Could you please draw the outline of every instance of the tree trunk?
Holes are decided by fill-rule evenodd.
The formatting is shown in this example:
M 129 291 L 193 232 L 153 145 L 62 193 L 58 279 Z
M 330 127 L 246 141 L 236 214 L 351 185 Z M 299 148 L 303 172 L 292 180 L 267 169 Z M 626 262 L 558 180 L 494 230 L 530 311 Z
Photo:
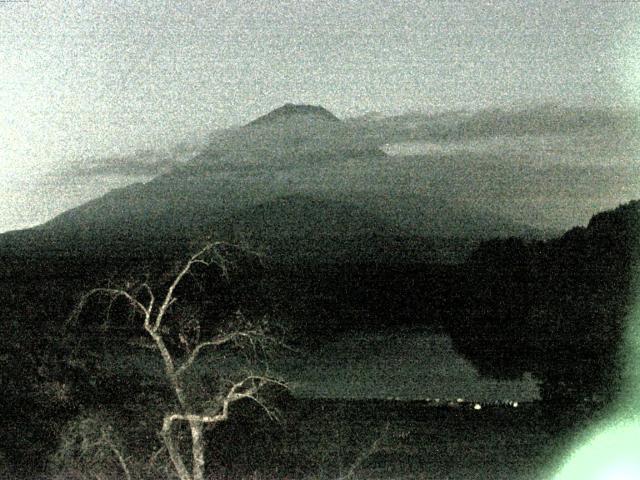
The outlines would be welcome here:
M 172 433 L 172 419 L 169 417 L 165 417 L 161 434 L 171 460 L 178 475 L 181 480 L 193 480 L 186 467 L 182 459 L 182 457 L 178 449 L 173 440 Z
M 204 456 L 203 422 L 196 420 L 192 420 L 189 422 L 191 430 L 193 463 L 192 464 L 192 476 L 193 480 L 204 480 L 205 463 Z

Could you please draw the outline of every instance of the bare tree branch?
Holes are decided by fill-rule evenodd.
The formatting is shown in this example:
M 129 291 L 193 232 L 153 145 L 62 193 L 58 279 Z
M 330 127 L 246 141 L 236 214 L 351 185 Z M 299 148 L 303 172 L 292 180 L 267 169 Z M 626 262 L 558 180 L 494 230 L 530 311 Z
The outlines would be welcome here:
M 200 258 L 208 251 L 215 247 L 216 244 L 208 244 L 193 256 L 190 259 L 175 278 L 169 288 L 161 305 L 153 326 L 153 331 L 158 331 L 161 325 L 162 320 L 167 310 L 172 303 L 175 302 L 174 293 L 175 290 L 182 280 L 185 275 L 189 272 L 195 263 L 202 263 L 208 266 L 209 264 Z
M 271 411 L 265 407 L 263 403 L 257 399 L 256 395 L 260 389 L 269 384 L 279 385 L 285 388 L 288 386 L 282 381 L 274 378 L 262 376 L 253 375 L 246 377 L 240 381 L 233 384 L 221 401 L 222 405 L 220 410 L 217 414 L 174 413 L 170 414 L 165 417 L 165 422 L 169 422 L 169 429 L 172 423 L 179 420 L 190 422 L 213 423 L 218 423 L 228 419 L 228 410 L 231 405 L 236 402 L 243 399 L 250 399 L 254 401 L 264 408 L 271 417 L 273 417 Z M 247 382 L 255 382 L 251 385 L 247 387 Z
M 200 353 L 204 348 L 224 345 L 238 338 L 248 338 L 250 339 L 254 336 L 260 335 L 261 331 L 255 330 L 256 331 L 234 332 L 226 334 L 222 334 L 216 337 L 211 340 L 199 343 L 191 352 L 188 357 L 180 367 L 176 370 L 176 374 L 179 375 L 183 374 L 195 361 Z
M 133 308 L 141 313 L 146 317 L 149 315 L 149 310 L 138 300 L 126 291 L 125 290 L 109 288 L 96 288 L 91 290 L 80 298 L 81 299 L 72 313 L 69 320 L 74 321 L 77 319 L 91 297 L 101 294 L 105 294 L 114 299 L 120 297 L 124 297 Z

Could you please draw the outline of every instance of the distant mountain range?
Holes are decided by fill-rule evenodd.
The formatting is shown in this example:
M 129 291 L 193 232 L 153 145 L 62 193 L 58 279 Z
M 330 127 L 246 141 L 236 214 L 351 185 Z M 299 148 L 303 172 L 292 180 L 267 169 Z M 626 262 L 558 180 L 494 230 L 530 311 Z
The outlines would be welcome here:
M 168 242 L 183 243 L 208 235 L 233 241 L 247 241 L 290 261 L 302 258 L 321 260 L 365 259 L 384 256 L 386 248 L 397 259 L 399 238 L 413 238 L 411 252 L 399 256 L 408 260 L 432 260 L 439 257 L 432 249 L 436 244 L 448 255 L 442 239 L 463 239 L 473 243 L 486 238 L 511 236 L 540 237 L 546 233 L 482 209 L 482 201 L 459 201 L 454 192 L 447 191 L 446 179 L 430 179 L 423 183 L 404 168 L 400 160 L 389 157 L 365 136 L 355 137 L 353 128 L 322 107 L 287 104 L 241 127 L 216 133 L 201 154 L 146 183 L 137 183 L 109 193 L 66 212 L 36 228 L 0 235 L 0 249 L 27 254 L 38 251 L 89 252 L 96 249 L 126 252 L 129 244 L 153 249 Z M 421 248 L 414 249 L 416 238 L 423 238 Z

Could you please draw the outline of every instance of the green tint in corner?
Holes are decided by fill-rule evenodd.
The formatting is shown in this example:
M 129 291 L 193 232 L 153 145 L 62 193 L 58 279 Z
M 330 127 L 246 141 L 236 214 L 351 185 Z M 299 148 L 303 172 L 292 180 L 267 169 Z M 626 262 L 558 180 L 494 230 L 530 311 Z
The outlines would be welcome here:
M 625 364 L 623 388 L 616 403 L 612 409 L 608 420 L 589 432 L 577 443 L 577 447 L 570 452 L 554 476 L 554 480 L 640 480 L 640 287 L 640 277 L 636 268 L 634 282 L 636 286 L 632 309 L 628 317 L 623 355 Z

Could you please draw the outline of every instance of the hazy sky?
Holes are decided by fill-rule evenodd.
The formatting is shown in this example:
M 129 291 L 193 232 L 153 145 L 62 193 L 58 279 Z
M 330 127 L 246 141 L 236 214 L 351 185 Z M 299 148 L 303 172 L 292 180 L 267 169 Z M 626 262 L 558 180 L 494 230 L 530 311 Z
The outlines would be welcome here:
M 170 146 L 180 140 L 196 140 L 214 128 L 245 122 L 288 101 L 321 104 L 341 117 L 376 111 L 388 112 L 445 110 L 554 100 L 568 103 L 637 104 L 640 97 L 640 2 L 470 2 L 308 1 L 205 1 L 29 0 L 22 2 L 0 2 L 0 187 L 3 204 L 18 198 L 39 173 L 78 159 L 111 155 L 126 155 L 136 150 Z M 0 220 L 0 230 L 26 222 L 14 211 L 14 221 Z M 35 190 L 28 202 L 39 205 Z

